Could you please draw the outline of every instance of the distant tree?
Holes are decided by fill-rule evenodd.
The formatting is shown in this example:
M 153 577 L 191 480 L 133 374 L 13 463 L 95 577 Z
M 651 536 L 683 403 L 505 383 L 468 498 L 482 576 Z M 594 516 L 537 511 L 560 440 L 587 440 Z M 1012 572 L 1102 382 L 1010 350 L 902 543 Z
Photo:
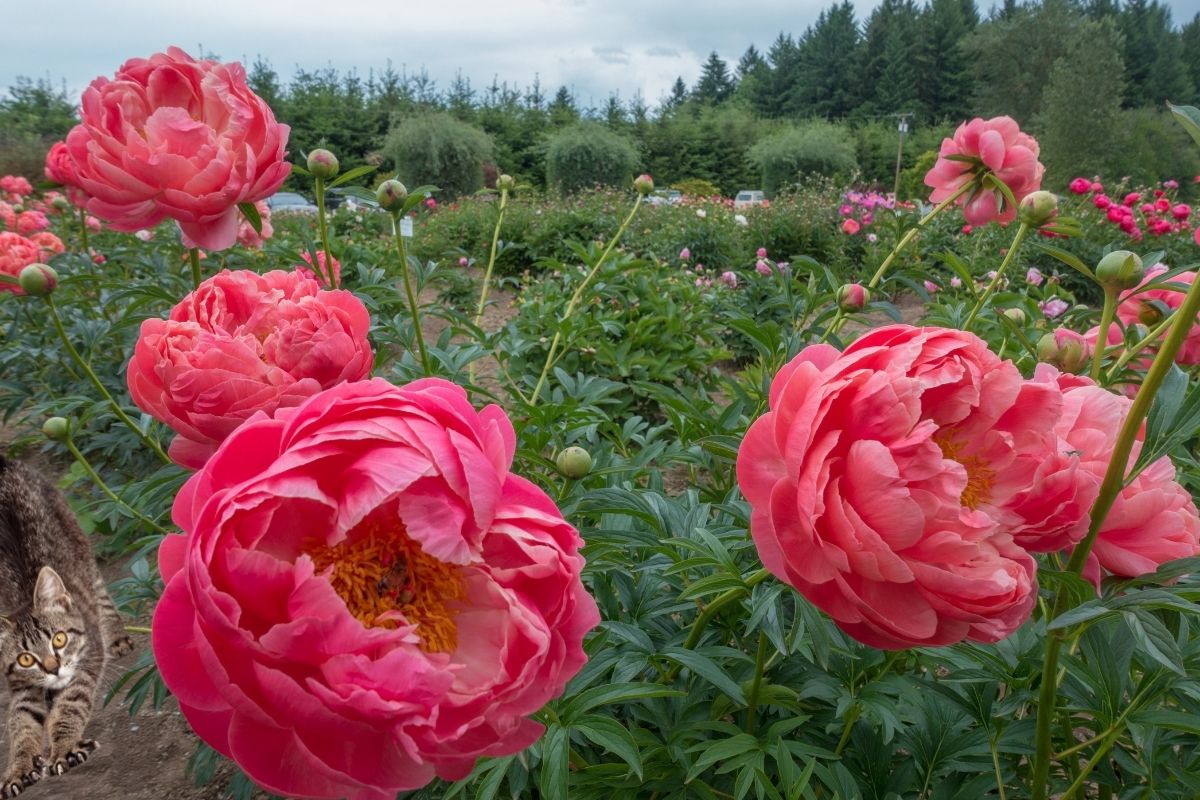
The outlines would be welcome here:
M 920 56 L 923 33 L 920 28 L 917 8 L 913 0 L 883 0 L 867 20 L 860 50 L 858 82 L 867 92 L 858 110 L 860 114 L 873 115 L 915 110 L 919 106 L 918 90 L 917 62 Z
M 1192 84 L 1193 88 L 1192 97 L 1187 101 L 1195 105 L 1200 97 L 1200 12 L 1193 19 L 1183 26 L 1180 37 L 1182 48 L 1182 60 Z
M 608 96 L 604 107 L 602 113 L 603 118 L 609 128 L 618 131 L 622 131 L 628 125 L 628 121 L 625 109 L 620 99 L 619 94 L 614 92 Z
M 77 122 L 74 103 L 68 99 L 65 87 L 55 88 L 48 78 L 34 80 L 21 76 L 8 88 L 7 95 L 0 95 L 0 174 L 16 174 L 36 178 L 41 178 L 46 153 L 53 142 L 64 137 Z
M 751 74 L 760 68 L 768 66 L 766 62 L 755 46 L 751 44 L 744 53 L 740 59 L 736 68 L 735 77 L 738 84 L 742 82 L 747 75 Z
M 692 97 L 702 103 L 714 105 L 724 102 L 733 94 L 735 84 L 726 63 L 714 50 L 702 67 L 701 75 L 692 93 Z
M 805 32 L 797 46 L 796 84 L 792 94 L 803 113 L 825 117 L 844 117 L 853 112 L 860 103 L 860 86 L 857 80 L 856 69 L 859 57 L 859 34 L 853 6 L 848 0 L 821 11 L 816 23 Z
M 796 42 L 791 35 L 781 32 L 768 51 L 768 59 L 771 69 L 767 80 L 763 82 L 760 90 L 751 98 L 751 106 L 758 114 L 771 118 L 778 118 L 794 115 L 798 116 L 802 114 L 803 101 L 798 92 L 800 64 L 800 53 Z
M 669 92 L 660 104 L 660 109 L 663 114 L 669 114 L 683 106 L 686 102 L 688 98 L 688 91 L 686 85 L 681 77 L 677 77 Z
M 1128 80 L 1125 95 L 1125 106 L 1158 106 L 1168 100 L 1178 102 L 1178 98 L 1192 97 L 1194 89 L 1184 58 L 1181 36 L 1173 29 L 1169 8 L 1154 0 L 1126 0 L 1119 16 L 1121 30 L 1125 39 L 1124 58 Z
M 565 86 L 560 86 L 548 108 L 549 122 L 552 128 L 560 128 L 571 125 L 579 120 L 580 115 L 570 90 Z
M 458 71 L 446 95 L 446 105 L 449 112 L 458 119 L 469 122 L 475 118 L 475 92 L 472 88 L 469 78 L 464 77 L 461 71 Z
M 385 147 L 395 164 L 401 180 L 410 186 L 433 184 L 440 188 L 442 196 L 453 198 L 476 191 L 483 186 L 483 164 L 493 160 L 493 144 L 489 136 L 479 128 L 465 123 L 443 112 L 421 112 L 402 120 L 388 135 Z
M 970 113 L 973 78 L 971 62 L 961 46 L 962 39 L 971 32 L 978 22 L 978 15 L 973 0 L 930 0 L 929 4 L 921 14 L 920 21 L 922 32 L 916 70 L 918 96 L 931 118 L 939 119 L 961 119 Z
M 595 122 L 585 121 L 564 129 L 552 135 L 548 143 L 546 159 L 547 185 L 565 194 L 598 185 L 625 186 L 631 178 L 638 164 L 638 152 L 630 141 Z
M 256 57 L 247 75 L 247 84 L 257 95 L 264 99 L 277 115 L 281 110 L 284 97 L 284 91 L 277 74 L 269 62 L 260 56 Z

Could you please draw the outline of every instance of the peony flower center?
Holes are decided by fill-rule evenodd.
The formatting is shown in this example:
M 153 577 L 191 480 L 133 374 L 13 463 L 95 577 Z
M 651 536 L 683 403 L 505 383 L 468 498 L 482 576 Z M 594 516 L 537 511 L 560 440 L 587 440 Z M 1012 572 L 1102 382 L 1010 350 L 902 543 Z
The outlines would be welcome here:
M 425 553 L 418 543 L 410 538 L 398 521 L 391 526 L 371 522 L 362 534 L 331 546 L 321 546 L 308 551 L 319 573 L 329 570 L 328 579 L 352 615 L 366 626 L 396 628 L 403 622 L 415 625 L 421 649 L 427 652 L 450 652 L 457 649 L 456 602 L 465 598 L 464 582 L 458 566 L 440 561 Z
M 987 461 L 978 455 L 964 455 L 963 451 L 967 449 L 967 443 L 960 439 L 955 439 L 953 431 L 942 430 L 938 432 L 932 439 L 940 447 L 944 458 L 955 461 L 965 468 L 967 475 L 967 483 L 960 497 L 961 505 L 973 510 L 990 501 L 992 488 L 995 480 L 995 472 L 990 467 Z

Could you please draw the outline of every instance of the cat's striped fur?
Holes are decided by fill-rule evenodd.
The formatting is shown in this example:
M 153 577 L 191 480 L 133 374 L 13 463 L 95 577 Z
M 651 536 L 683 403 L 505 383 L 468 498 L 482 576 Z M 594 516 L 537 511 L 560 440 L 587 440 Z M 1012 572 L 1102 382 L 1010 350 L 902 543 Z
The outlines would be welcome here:
M 8 763 L 0 779 L 0 798 L 14 797 L 44 776 L 59 774 L 85 761 L 98 745 L 83 736 L 107 658 L 128 653 L 132 645 L 98 571 L 89 544 L 60 492 L 31 468 L 0 456 L 0 673 L 4 674 L 11 696 L 7 717 Z

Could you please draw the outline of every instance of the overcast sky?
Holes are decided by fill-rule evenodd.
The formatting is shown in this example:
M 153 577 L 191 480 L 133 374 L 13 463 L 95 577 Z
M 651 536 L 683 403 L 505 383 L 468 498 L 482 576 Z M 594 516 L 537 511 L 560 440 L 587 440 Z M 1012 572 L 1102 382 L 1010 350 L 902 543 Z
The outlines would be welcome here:
M 613 90 L 626 100 L 639 90 L 649 105 L 656 105 L 678 75 L 692 85 L 707 54 L 714 49 L 732 65 L 751 43 L 765 51 L 781 30 L 799 35 L 832 0 L 432 0 L 111 0 L 101 3 L 74 0 L 5 1 L 0 28 L 0 90 L 19 76 L 50 77 L 76 94 L 97 75 L 110 75 L 128 57 L 145 56 L 175 43 L 195 55 L 201 50 L 248 64 L 262 54 L 285 80 L 299 67 L 313 69 L 331 65 L 342 70 L 355 68 L 362 76 L 388 63 L 411 72 L 424 67 L 442 90 L 448 87 L 459 69 L 478 91 L 491 83 L 493 75 L 524 88 L 537 76 L 549 96 L 561 85 L 571 86 L 581 106 L 601 106 Z M 1171 0 L 1176 23 L 1190 19 L 1200 8 L 1200 0 Z M 880 0 L 857 0 L 855 7 L 862 21 Z M 991 1 L 977 0 L 985 13 Z

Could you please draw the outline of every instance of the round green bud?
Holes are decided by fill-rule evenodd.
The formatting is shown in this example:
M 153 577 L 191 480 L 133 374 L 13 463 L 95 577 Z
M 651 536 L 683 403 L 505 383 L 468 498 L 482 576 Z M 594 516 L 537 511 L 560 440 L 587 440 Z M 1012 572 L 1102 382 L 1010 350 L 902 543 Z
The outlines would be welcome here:
M 1128 250 L 1116 250 L 1104 256 L 1097 265 L 1095 272 L 1100 283 L 1107 289 L 1118 291 L 1136 287 L 1142 280 L 1144 275 L 1142 262 L 1139 256 Z
M 71 204 L 65 196 L 59 195 L 52 200 L 52 206 L 59 211 L 65 211 L 71 208 Z
M 339 173 L 339 162 L 335 155 L 327 149 L 315 149 L 308 154 L 307 161 L 307 169 L 314 177 L 329 181 Z
M 636 191 L 641 195 L 647 195 L 654 191 L 654 182 L 651 176 L 647 174 L 643 174 L 635 178 L 633 184 Z
M 394 213 L 400 213 L 408 195 L 407 189 L 403 183 L 395 179 L 390 179 L 381 183 L 376 190 L 376 198 L 381 208 Z
M 1038 360 L 1051 364 L 1068 373 L 1078 373 L 1086 367 L 1092 356 L 1092 349 L 1085 339 L 1078 333 L 1062 327 L 1043 336 L 1036 346 Z
M 837 302 L 840 309 L 848 312 L 861 310 L 867 305 L 870 299 L 870 291 L 858 283 L 850 283 L 840 287 L 837 292 Z
M 516 181 L 511 175 L 505 174 L 498 175 L 496 182 L 496 189 L 503 192 L 512 192 L 516 187 Z
M 70 423 L 66 418 L 59 416 L 47 418 L 42 427 L 42 433 L 49 439 L 56 441 L 67 441 L 70 437 Z
M 1020 221 L 1032 227 L 1039 228 L 1049 222 L 1056 216 L 1058 209 L 1058 197 L 1050 191 L 1040 190 L 1031 193 L 1021 200 L 1018 210 L 1018 217 Z
M 588 451 L 578 446 L 572 446 L 561 451 L 556 460 L 556 465 L 561 474 L 572 479 L 578 479 L 584 477 L 590 472 L 592 465 L 592 458 Z
M 1018 326 L 1023 326 L 1025 323 L 1027 318 L 1023 309 L 1016 307 L 1003 309 L 1003 315 Z
M 23 268 L 19 274 L 18 278 L 21 289 L 27 295 L 38 297 L 48 296 L 56 287 L 58 278 L 56 271 L 47 265 L 39 263 L 33 263 Z

